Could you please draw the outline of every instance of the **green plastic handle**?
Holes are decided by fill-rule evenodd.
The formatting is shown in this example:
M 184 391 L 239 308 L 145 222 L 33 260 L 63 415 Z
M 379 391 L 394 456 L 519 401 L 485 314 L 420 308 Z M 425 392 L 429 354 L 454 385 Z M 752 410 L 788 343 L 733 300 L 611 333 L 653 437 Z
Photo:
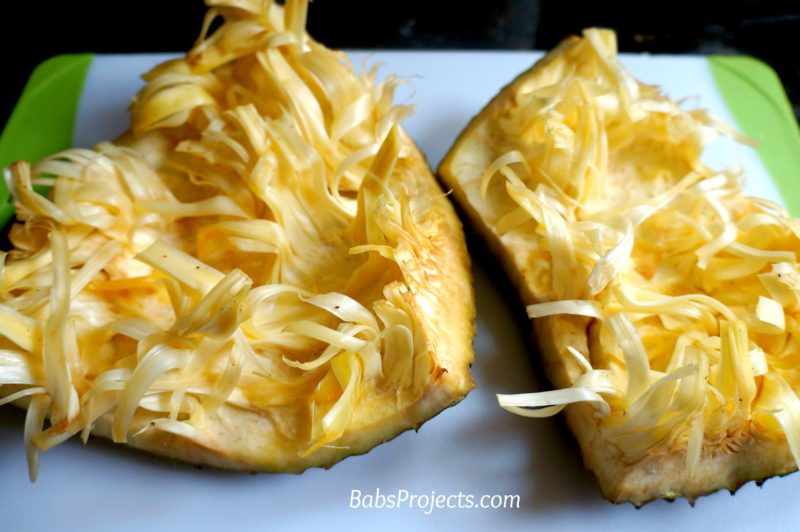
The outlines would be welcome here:
M 717 56 L 708 56 L 709 67 L 718 90 L 742 133 L 760 141 L 756 151 L 775 184 L 789 213 L 795 217 L 800 216 L 800 129 L 780 80 L 772 68 L 763 62 L 748 56 Z
M 52 57 L 36 67 L 28 81 L 0 137 L 0 167 L 5 167 L 18 160 L 37 161 L 48 155 L 72 147 L 74 127 L 83 86 L 94 54 L 71 54 Z M 0 181 L 0 226 L 4 226 L 14 215 L 14 208 L 5 180 Z

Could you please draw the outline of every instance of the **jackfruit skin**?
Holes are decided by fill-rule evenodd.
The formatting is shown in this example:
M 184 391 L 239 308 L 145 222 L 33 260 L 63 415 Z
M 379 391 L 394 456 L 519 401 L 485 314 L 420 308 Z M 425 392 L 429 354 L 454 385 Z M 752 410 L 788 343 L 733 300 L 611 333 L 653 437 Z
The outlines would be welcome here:
M 704 447 L 696 475 L 690 479 L 686 473 L 686 452 L 682 450 L 649 454 L 637 461 L 626 460 L 624 452 L 603 436 L 595 409 L 584 403 L 574 403 L 564 409 L 566 421 L 580 447 L 585 467 L 595 475 L 602 497 L 613 503 L 630 503 L 638 507 L 656 499 L 686 498 L 692 505 L 698 497 L 723 489 L 733 492 L 752 479 L 759 482 L 774 476 L 783 476 L 798 469 L 785 438 L 767 438 L 748 433 L 739 438 L 734 449 Z M 484 171 L 502 153 L 494 151 L 504 135 L 495 123 L 517 106 L 516 99 L 521 90 L 541 86 L 551 74 L 548 70 L 553 63 L 563 60 L 582 40 L 576 36 L 570 36 L 498 92 L 461 132 L 437 169 L 437 177 L 466 217 L 470 228 L 486 242 L 493 255 L 497 256 L 524 306 L 547 301 L 551 264 L 548 259 L 532 263 L 513 242 L 504 242 L 489 220 L 494 218 L 477 191 Z M 532 319 L 532 327 L 545 374 L 556 389 L 570 387 L 583 371 L 566 348 L 570 346 L 585 354 L 600 349 L 599 343 L 593 342 L 588 318 L 560 315 Z

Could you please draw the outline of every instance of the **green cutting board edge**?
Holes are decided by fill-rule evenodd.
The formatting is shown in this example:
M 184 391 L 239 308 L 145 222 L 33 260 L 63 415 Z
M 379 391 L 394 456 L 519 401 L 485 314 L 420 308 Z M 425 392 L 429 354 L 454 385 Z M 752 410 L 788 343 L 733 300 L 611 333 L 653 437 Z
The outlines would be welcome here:
M 0 137 L 0 167 L 4 168 L 18 160 L 37 161 L 49 155 L 72 147 L 74 127 L 83 86 L 92 62 L 93 54 L 71 54 L 52 57 L 36 67 L 28 81 Z M 4 225 L 15 215 L 5 178 L 0 183 L 0 225 Z

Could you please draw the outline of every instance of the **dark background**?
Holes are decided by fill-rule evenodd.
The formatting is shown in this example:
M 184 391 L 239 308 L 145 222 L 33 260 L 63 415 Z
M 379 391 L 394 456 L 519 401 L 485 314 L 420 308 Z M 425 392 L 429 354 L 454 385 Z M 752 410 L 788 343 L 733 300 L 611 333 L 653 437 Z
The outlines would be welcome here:
M 438 1 L 407 0 L 400 2 L 382 2 L 374 0 L 317 0 L 311 4 L 308 27 L 311 35 L 333 48 L 474 49 L 549 49 L 565 36 L 589 26 L 605 26 L 617 30 L 621 52 L 747 54 L 764 60 L 778 72 L 792 103 L 796 117 L 800 117 L 800 62 L 797 43 L 800 36 L 800 2 L 749 0 L 714 2 L 675 0 L 667 2 L 573 2 L 561 0 Z M 33 67 L 52 55 L 75 52 L 122 53 L 188 50 L 197 36 L 206 8 L 201 0 L 143 0 L 136 2 L 33 2 L 3 2 L 0 50 L 4 54 L 0 71 L 0 124 L 4 125 Z

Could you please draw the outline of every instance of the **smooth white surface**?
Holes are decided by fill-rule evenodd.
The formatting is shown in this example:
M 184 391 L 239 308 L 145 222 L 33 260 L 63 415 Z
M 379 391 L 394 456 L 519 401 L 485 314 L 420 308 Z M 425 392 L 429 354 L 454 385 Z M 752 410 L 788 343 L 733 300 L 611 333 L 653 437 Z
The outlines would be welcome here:
M 248 475 L 176 464 L 94 439 L 85 447 L 75 438 L 42 455 L 38 483 L 28 483 L 22 440 L 23 413 L 0 407 L 0 528 L 4 530 L 240 530 L 379 529 L 616 530 L 744 530 L 792 527 L 800 513 L 794 494 L 800 490 L 800 474 L 768 481 L 762 488 L 748 482 L 734 497 L 723 491 L 699 500 L 693 509 L 683 499 L 673 503 L 657 501 L 637 510 L 630 505 L 615 506 L 601 500 L 591 475 L 583 470 L 579 452 L 559 418 L 540 420 L 520 418 L 498 408 L 494 394 L 539 390 L 533 364 L 526 353 L 529 328 L 515 295 L 506 289 L 500 272 L 478 242 L 470 242 L 474 262 L 478 317 L 473 374 L 480 387 L 459 404 L 426 423 L 418 433 L 408 432 L 362 456 L 348 458 L 328 471 L 311 470 L 301 475 Z M 398 99 L 416 102 L 419 110 L 405 125 L 435 167 L 466 123 L 500 88 L 542 55 L 534 52 L 372 52 L 369 58 L 384 64 L 383 74 L 393 72 L 410 79 L 415 91 L 399 92 Z M 141 84 L 137 76 L 167 55 L 97 56 L 87 79 L 75 133 L 76 145 L 86 147 L 121 134 L 127 126 L 127 103 Z M 705 107 L 729 122 L 730 117 L 714 87 L 702 57 L 623 56 L 623 63 L 642 81 L 661 85 L 672 98 L 695 97 L 687 105 Z M 423 508 L 350 509 L 351 489 L 369 493 L 396 494 L 400 489 L 416 495 L 519 494 L 520 509 L 434 509 L 428 516 Z M 751 190 L 775 200 L 780 199 L 753 150 L 721 143 L 706 160 L 720 167 L 720 160 L 746 168 Z M 350 55 L 357 67 L 368 54 L 355 52 Z

